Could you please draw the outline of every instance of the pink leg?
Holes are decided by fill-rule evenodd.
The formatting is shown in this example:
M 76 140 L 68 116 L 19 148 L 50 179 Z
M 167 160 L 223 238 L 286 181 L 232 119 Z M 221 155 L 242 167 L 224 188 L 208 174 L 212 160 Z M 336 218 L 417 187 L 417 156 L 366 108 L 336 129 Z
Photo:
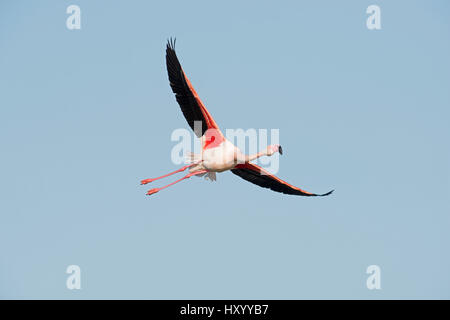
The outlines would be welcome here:
M 151 179 L 147 179 L 141 180 L 141 185 L 145 185 L 146 184 L 162 178 L 164 178 L 168 176 L 172 175 L 176 173 L 181 172 L 192 166 L 196 164 L 197 163 L 193 163 L 185 166 L 175 171 L 159 177 Z
M 150 189 L 147 193 L 147 195 L 150 195 L 156 193 L 161 190 L 166 188 L 183 180 L 191 177 L 192 176 L 205 173 L 209 171 L 205 170 L 199 170 L 201 171 L 196 171 L 188 174 L 182 178 L 179 179 L 167 185 L 160 188 L 156 188 Z

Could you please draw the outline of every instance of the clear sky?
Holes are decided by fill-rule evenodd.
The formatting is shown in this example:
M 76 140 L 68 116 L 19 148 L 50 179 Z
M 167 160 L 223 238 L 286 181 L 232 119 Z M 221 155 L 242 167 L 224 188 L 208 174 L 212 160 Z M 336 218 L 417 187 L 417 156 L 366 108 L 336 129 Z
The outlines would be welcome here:
M 0 298 L 244 298 L 248 299 L 349 298 L 376 299 L 407 298 L 450 298 L 450 172 L 449 168 L 450 106 L 450 4 L 447 0 L 421 1 L 179 1 L 175 2 L 83 0 L 9 1 L 0 2 Z M 219 174 L 215 183 L 194 177 L 148 198 L 144 193 L 153 186 L 139 186 L 139 181 L 177 169 L 169 157 L 175 143 L 169 139 L 174 129 L 188 127 L 170 89 L 165 68 L 164 49 L 169 36 L 177 36 L 177 52 L 183 66 L 206 106 L 222 128 L 279 128 L 284 155 L 280 157 L 279 177 L 312 192 L 337 191 L 327 198 L 310 198 L 282 195 L 253 185 L 228 172 Z M 366 29 L 366 8 L 373 3 L 381 7 L 381 30 Z M 81 290 L 66 289 L 66 267 L 77 264 L 81 269 Z M 73 3 L 81 7 L 81 30 L 66 29 L 67 7 Z M 366 285 L 368 265 L 379 265 L 381 272 L 381 290 L 369 290 Z M 172 177 L 154 185 L 174 181 Z

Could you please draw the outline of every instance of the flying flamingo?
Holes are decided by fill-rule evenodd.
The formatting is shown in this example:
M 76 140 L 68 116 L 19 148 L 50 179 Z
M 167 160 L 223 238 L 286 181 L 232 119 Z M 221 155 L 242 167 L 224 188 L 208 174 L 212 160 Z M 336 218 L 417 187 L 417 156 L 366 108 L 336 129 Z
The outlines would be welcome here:
M 190 163 L 175 171 L 157 178 L 141 180 L 141 186 L 154 181 L 189 169 L 189 173 L 183 177 L 163 187 L 150 189 L 146 195 L 151 195 L 174 184 L 193 176 L 205 176 L 212 181 L 216 181 L 216 172 L 221 172 L 229 170 L 236 175 L 256 185 L 286 194 L 306 196 L 327 196 L 335 190 L 322 194 L 314 194 L 291 185 L 251 162 L 256 159 L 263 156 L 271 156 L 278 151 L 282 155 L 282 147 L 278 145 L 269 145 L 265 151 L 250 155 L 243 154 L 237 147 L 224 137 L 218 126 L 204 105 L 184 72 L 176 55 L 175 48 L 175 40 L 169 39 L 166 48 L 166 63 L 170 85 L 183 114 L 196 136 L 201 139 L 202 149 L 202 155 L 190 154 Z

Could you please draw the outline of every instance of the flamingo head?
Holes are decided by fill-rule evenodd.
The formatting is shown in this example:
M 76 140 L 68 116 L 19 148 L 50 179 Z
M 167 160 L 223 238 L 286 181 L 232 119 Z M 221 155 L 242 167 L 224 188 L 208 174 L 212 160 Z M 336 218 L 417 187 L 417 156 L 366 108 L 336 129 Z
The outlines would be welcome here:
M 267 155 L 270 156 L 277 152 L 280 152 L 278 153 L 283 154 L 283 151 L 281 146 L 279 145 L 271 145 L 267 147 Z

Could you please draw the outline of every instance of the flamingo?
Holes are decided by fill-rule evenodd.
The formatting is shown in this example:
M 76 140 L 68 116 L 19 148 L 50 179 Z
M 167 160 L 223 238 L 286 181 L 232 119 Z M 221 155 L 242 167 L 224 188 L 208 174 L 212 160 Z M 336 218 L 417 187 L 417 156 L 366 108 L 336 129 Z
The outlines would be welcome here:
M 204 176 L 212 181 L 216 181 L 216 173 L 229 170 L 234 174 L 258 186 L 289 195 L 310 196 L 327 196 L 335 190 L 322 194 L 311 193 L 294 186 L 284 181 L 262 168 L 250 162 L 264 156 L 271 156 L 277 152 L 283 154 L 282 146 L 278 145 L 269 145 L 266 150 L 252 155 L 243 154 L 236 146 L 224 137 L 217 124 L 202 102 L 183 70 L 175 52 L 175 40 L 169 39 L 166 46 L 166 64 L 170 85 L 183 114 L 192 130 L 201 141 L 202 149 L 202 154 L 189 154 L 190 160 L 188 164 L 177 170 L 156 178 L 141 180 L 141 186 L 189 169 L 189 173 L 183 177 L 162 187 L 148 190 L 147 195 L 151 195 L 190 177 L 195 176 Z

